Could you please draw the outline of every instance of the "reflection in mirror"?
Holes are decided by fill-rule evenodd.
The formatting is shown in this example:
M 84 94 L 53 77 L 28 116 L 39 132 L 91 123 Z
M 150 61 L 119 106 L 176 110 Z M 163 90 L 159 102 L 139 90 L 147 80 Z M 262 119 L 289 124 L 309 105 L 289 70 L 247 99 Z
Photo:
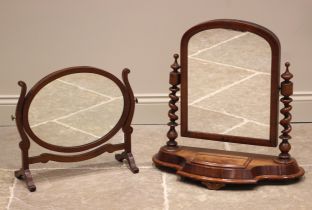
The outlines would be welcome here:
M 269 139 L 270 129 L 270 111 L 271 65 L 271 50 L 269 44 L 261 37 L 253 33 L 222 29 L 212 29 L 197 33 L 190 39 L 188 47 L 188 129 L 191 131 L 196 131 L 208 133 L 213 133 L 256 138 Z
M 97 74 L 87 73 L 77 73 L 61 77 L 51 82 L 42 88 L 34 98 L 30 106 L 29 113 L 29 120 L 30 126 L 34 133 L 41 139 L 51 144 L 62 146 L 76 146 L 88 143 L 101 137 L 108 133 L 117 123 L 121 116 L 123 111 L 123 99 L 121 91 L 115 83 L 106 77 Z

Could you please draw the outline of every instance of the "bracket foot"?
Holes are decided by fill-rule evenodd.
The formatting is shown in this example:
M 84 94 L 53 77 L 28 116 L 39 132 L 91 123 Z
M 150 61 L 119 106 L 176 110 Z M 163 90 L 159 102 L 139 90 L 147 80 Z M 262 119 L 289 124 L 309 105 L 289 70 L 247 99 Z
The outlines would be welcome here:
M 202 182 L 202 184 L 206 186 L 209 190 L 218 190 L 225 186 L 225 185 L 224 183 L 210 182 Z
M 33 180 L 31 173 L 29 169 L 21 169 L 16 171 L 15 170 L 14 174 L 16 178 L 20 180 L 24 180 L 29 191 L 32 192 L 36 191 L 36 187 Z
M 125 159 L 126 159 L 129 165 L 130 169 L 133 173 L 137 173 L 139 172 L 139 168 L 136 166 L 134 158 L 132 154 L 133 153 L 122 152 L 121 154 L 117 154 L 115 155 L 115 159 L 121 162 Z

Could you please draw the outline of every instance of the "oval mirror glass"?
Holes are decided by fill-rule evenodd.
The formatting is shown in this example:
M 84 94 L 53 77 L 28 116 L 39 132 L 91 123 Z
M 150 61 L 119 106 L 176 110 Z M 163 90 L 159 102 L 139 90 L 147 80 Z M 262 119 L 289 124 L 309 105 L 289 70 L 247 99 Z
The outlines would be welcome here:
M 100 138 L 108 133 L 117 123 L 122 116 L 124 103 L 122 93 L 119 87 L 111 80 L 101 75 L 90 73 L 74 73 L 56 79 L 44 86 L 34 97 L 30 105 L 28 116 L 30 128 L 36 136 L 48 143 L 60 146 L 76 146 L 89 143 Z

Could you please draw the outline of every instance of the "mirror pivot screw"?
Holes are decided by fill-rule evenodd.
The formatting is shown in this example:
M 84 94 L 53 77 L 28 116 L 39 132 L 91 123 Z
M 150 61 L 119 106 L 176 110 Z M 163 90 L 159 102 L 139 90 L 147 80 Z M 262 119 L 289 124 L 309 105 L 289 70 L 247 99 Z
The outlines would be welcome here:
M 11 118 L 11 119 L 13 122 L 16 118 L 12 113 Z

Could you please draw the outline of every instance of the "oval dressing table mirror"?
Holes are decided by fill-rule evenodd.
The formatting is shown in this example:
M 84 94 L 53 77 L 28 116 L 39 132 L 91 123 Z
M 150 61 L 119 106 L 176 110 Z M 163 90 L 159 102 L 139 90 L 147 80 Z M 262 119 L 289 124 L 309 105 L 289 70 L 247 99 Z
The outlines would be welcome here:
M 234 20 L 213 20 L 194 26 L 183 35 L 181 43 L 181 67 L 178 63 L 178 54 L 173 55 L 175 59 L 170 76 L 170 99 L 169 123 L 170 129 L 167 134 L 169 140 L 152 159 L 157 166 L 163 166 L 175 169 L 179 175 L 200 181 L 209 189 L 218 189 L 227 184 L 254 184 L 261 180 L 287 180 L 301 177 L 305 172 L 290 155 L 289 152 L 291 147 L 289 141 L 291 128 L 290 121 L 291 99 L 293 84 L 290 80 L 293 76 L 289 71 L 289 63 L 285 63 L 286 71 L 280 75 L 280 44 L 278 38 L 269 30 L 256 24 L 244 21 Z M 274 147 L 278 146 L 278 138 L 282 139 L 279 145 L 280 152 L 277 156 L 201 148 L 178 146 L 176 139 L 178 135 L 175 129 L 178 119 L 177 110 L 179 85 L 181 85 L 181 136 L 185 137 L 252 145 Z M 283 128 L 282 134 L 278 137 L 279 95 L 279 91 L 281 91 L 283 107 L 280 112 L 285 117 L 279 121 Z M 279 79 L 281 75 L 283 80 L 281 85 Z
M 127 160 L 133 173 L 137 173 L 139 170 L 136 166 L 131 151 L 131 134 L 133 129 L 130 125 L 133 117 L 135 100 L 128 79 L 129 69 L 124 69 L 122 73 L 123 82 L 113 75 L 106 71 L 91 67 L 82 66 L 63 69 L 52 73 L 43 78 L 30 89 L 26 95 L 27 89 L 25 82 L 19 81 L 18 83 L 21 88 L 21 92 L 16 111 L 16 124 L 22 140 L 19 144 L 22 152 L 22 168 L 14 173 L 17 178 L 25 180 L 27 186 L 30 191 L 35 191 L 36 188 L 28 165 L 41 162 L 45 163 L 49 161 L 66 162 L 76 162 L 91 159 L 105 152 L 111 153 L 120 150 L 125 150 L 120 154 L 116 154 L 115 158 L 119 161 Z M 31 139 L 40 146 L 52 152 L 43 153 L 36 156 L 29 156 L 29 151 L 31 144 Z M 121 128 L 124 134 L 124 142 L 115 144 L 107 143 Z

